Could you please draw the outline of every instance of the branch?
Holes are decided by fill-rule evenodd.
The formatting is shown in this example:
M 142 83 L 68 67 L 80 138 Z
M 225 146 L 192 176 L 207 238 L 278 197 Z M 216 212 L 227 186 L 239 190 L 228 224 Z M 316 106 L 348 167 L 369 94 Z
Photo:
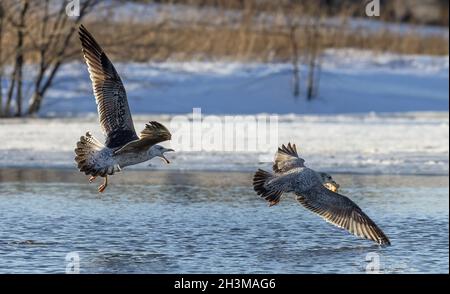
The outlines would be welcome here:
M 77 29 L 79 24 L 85 15 L 91 11 L 93 7 L 100 2 L 97 0 L 89 0 L 84 2 L 80 9 L 80 13 L 77 17 L 64 36 L 61 34 L 55 34 L 51 35 L 50 39 L 46 46 L 61 43 L 61 45 L 52 56 L 51 60 L 44 62 L 36 81 L 36 85 L 33 97 L 30 101 L 30 105 L 28 110 L 28 114 L 36 113 L 40 108 L 44 95 L 51 85 L 60 67 L 63 63 L 67 56 L 66 53 L 68 47 L 71 39 Z M 54 27 L 58 30 L 65 26 L 68 17 L 64 10 L 58 17 Z M 49 69 L 49 73 L 47 78 L 44 82 L 43 79 L 47 72 Z M 58 39 L 54 37 L 58 35 Z M 49 64 L 53 64 L 51 68 Z

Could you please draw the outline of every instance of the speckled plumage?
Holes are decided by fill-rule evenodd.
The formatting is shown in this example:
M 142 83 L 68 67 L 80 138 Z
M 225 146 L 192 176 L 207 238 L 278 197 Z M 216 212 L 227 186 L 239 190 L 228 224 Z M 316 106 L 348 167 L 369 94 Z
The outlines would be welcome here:
M 296 146 L 289 143 L 287 146 L 283 145 L 279 148 L 275 157 L 275 162 L 273 166 L 274 174 L 265 171 L 260 169 L 255 174 L 253 180 L 254 191 L 269 202 L 270 206 L 278 204 L 283 193 L 287 193 L 291 192 L 295 194 L 299 203 L 309 210 L 317 214 L 332 224 L 346 230 L 359 237 L 371 240 L 381 245 L 390 245 L 390 241 L 378 226 L 352 201 L 347 197 L 329 190 L 324 185 L 323 179 L 319 173 L 309 168 L 304 165 L 304 160 L 298 156 Z
M 99 189 L 100 193 L 106 188 L 107 176 L 111 175 L 125 167 L 147 161 L 156 156 L 162 157 L 168 163 L 163 153 L 169 151 L 174 151 L 155 144 L 171 139 L 171 135 L 168 129 L 158 122 L 152 121 L 148 123 L 138 137 L 135 131 L 125 89 L 119 75 L 111 62 L 101 47 L 82 24 L 79 29 L 79 36 L 81 41 L 83 56 L 88 66 L 99 117 L 100 126 L 106 138 L 104 145 L 88 132 L 80 138 L 75 151 L 76 155 L 75 159 L 81 172 L 91 176 L 91 180 L 98 176 L 105 177 L 105 183 Z

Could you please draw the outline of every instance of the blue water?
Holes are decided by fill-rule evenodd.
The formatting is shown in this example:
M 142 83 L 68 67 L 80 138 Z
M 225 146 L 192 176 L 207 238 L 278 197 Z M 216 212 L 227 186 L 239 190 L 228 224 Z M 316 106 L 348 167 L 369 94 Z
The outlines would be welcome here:
M 373 255 L 379 263 L 374 272 L 389 273 L 449 273 L 449 202 L 448 177 L 434 176 L 384 176 L 339 174 L 334 177 L 343 186 L 342 193 L 351 197 L 384 231 L 391 239 L 392 247 L 382 248 L 368 241 L 359 239 L 330 225 L 300 206 L 291 195 L 285 198 L 279 205 L 269 208 L 252 190 L 250 173 L 193 173 L 133 171 L 112 177 L 106 193 L 100 197 L 96 192 L 97 183 L 89 185 L 85 178 L 77 173 L 65 170 L 0 170 L 0 273 L 64 273 L 67 265 L 66 254 L 76 252 L 79 257 L 80 273 L 365 273 L 367 267 L 372 269 Z

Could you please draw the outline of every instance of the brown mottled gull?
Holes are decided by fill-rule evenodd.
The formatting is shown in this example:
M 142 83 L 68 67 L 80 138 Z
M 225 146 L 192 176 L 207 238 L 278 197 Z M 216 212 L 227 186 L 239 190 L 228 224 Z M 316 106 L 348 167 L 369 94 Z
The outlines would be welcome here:
M 91 176 L 89 180 L 91 183 L 97 176 L 104 177 L 104 183 L 98 188 L 98 192 L 103 192 L 107 186 L 109 176 L 125 167 L 147 161 L 155 157 L 159 157 L 169 163 L 163 153 L 174 150 L 155 144 L 171 139 L 171 134 L 165 126 L 155 121 L 149 122 L 139 136 L 136 134 L 124 87 L 120 78 L 113 65 L 101 47 L 82 24 L 79 29 L 79 36 L 81 41 L 83 54 L 88 67 L 98 110 L 100 125 L 106 139 L 104 145 L 88 132 L 80 138 L 75 151 L 76 155 L 75 159 L 81 172 Z
M 326 175 L 322 175 L 304 165 L 304 160 L 298 156 L 296 146 L 289 143 L 287 146 L 283 145 L 278 150 L 275 157 L 275 162 L 273 166 L 274 174 L 265 171 L 260 169 L 255 173 L 253 180 L 254 191 L 269 202 L 270 206 L 278 204 L 283 193 L 292 192 L 297 196 L 297 200 L 306 208 L 317 214 L 329 222 L 338 227 L 342 228 L 359 237 L 371 240 L 381 245 L 390 245 L 389 239 L 377 225 L 351 200 L 347 197 L 334 192 L 326 188 L 327 183 L 323 181 L 328 179 Z

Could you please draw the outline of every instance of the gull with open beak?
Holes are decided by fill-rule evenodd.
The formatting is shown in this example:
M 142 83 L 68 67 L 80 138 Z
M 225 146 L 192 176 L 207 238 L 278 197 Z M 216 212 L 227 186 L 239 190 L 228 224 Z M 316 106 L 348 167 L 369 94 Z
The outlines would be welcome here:
M 157 144 L 171 139 L 171 134 L 168 129 L 159 122 L 153 121 L 148 123 L 138 136 L 135 131 L 125 89 L 119 76 L 113 65 L 103 50 L 86 28 L 81 25 L 79 29 L 79 35 L 81 42 L 83 55 L 88 67 L 98 110 L 100 125 L 106 139 L 104 144 L 99 141 L 88 132 L 80 138 L 75 151 L 76 155 L 75 160 L 80 171 L 90 176 L 89 182 L 92 182 L 99 176 L 104 178 L 104 183 L 98 187 L 99 193 L 104 192 L 108 184 L 108 175 L 112 175 L 127 166 L 133 165 L 147 161 L 155 157 L 161 157 L 166 163 L 170 163 L 163 153 L 174 151 Z

